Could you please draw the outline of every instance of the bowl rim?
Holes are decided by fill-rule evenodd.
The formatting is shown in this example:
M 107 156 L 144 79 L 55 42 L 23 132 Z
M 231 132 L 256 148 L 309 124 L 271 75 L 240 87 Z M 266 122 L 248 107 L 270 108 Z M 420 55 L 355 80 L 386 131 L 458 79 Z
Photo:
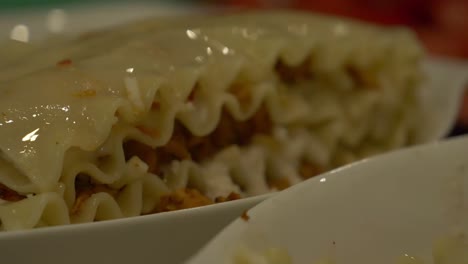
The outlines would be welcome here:
M 243 198 L 236 200 L 204 206 L 179 210 L 175 211 L 136 216 L 94 222 L 80 223 L 75 223 L 64 225 L 43 227 L 39 228 L 20 230 L 0 231 L 0 243 L 10 239 L 27 239 L 33 237 L 48 236 L 56 234 L 69 234 L 77 232 L 92 232 L 110 229 L 114 229 L 133 226 L 148 223 L 156 224 L 159 222 L 166 222 L 176 218 L 182 218 L 191 217 L 195 214 L 203 215 L 209 215 L 217 212 L 221 210 L 231 210 L 245 205 L 258 203 L 276 194 L 274 193 L 265 194 L 251 197 Z

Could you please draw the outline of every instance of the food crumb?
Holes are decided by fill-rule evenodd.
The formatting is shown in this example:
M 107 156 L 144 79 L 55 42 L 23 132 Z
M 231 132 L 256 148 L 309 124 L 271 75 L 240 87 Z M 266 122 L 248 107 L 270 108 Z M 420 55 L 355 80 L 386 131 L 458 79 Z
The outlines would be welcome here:
M 57 66 L 70 66 L 72 64 L 72 60 L 70 59 L 64 59 L 62 60 L 58 62 L 57 61 Z
M 247 215 L 247 210 L 245 210 L 241 216 L 242 219 L 247 222 L 248 220 L 249 222 L 250 218 L 248 214 Z

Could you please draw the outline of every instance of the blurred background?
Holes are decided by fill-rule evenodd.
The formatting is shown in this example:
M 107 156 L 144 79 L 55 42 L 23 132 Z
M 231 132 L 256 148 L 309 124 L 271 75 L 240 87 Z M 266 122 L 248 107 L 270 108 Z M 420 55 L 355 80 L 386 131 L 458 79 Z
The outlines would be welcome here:
M 436 55 L 454 57 L 468 61 L 468 0 L 190 0 L 177 0 L 173 1 L 151 0 L 142 1 L 118 0 L 0 0 L 0 14 L 19 12 L 26 9 L 61 8 L 78 5 L 115 5 L 125 3 L 146 2 L 195 8 L 209 6 L 221 7 L 252 8 L 257 8 L 261 9 L 278 7 L 299 9 L 351 17 L 386 25 L 405 25 L 414 29 L 417 33 L 430 53 Z M 458 122 L 451 135 L 468 134 L 468 93 L 464 99 L 464 103 L 460 111 Z

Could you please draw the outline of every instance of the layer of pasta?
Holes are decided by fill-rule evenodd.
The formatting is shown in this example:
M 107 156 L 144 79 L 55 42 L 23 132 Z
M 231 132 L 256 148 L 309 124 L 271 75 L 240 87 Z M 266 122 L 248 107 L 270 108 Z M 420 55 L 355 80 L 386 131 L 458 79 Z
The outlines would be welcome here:
M 322 172 L 359 159 L 414 143 L 420 86 L 422 50 L 412 33 L 404 29 L 382 28 L 342 19 L 288 11 L 268 11 L 205 17 L 187 17 L 151 19 L 81 36 L 76 39 L 36 47 L 33 51 L 11 58 L 0 66 L 0 220 L 2 230 L 27 229 L 46 226 L 97 221 L 170 211 L 222 202 L 284 189 Z

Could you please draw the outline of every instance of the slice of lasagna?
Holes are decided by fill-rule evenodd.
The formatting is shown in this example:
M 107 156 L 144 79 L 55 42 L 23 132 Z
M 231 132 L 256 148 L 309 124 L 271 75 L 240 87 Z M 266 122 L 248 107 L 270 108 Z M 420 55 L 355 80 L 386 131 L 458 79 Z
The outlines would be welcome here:
M 413 34 L 405 29 L 382 28 L 353 21 L 296 12 L 268 11 L 205 17 L 184 17 L 146 20 L 54 44 L 45 44 L 9 60 L 0 66 L 0 220 L 3 231 L 112 219 L 201 206 L 281 190 L 323 172 L 365 157 L 416 143 L 418 100 L 421 81 L 421 60 L 424 54 Z

